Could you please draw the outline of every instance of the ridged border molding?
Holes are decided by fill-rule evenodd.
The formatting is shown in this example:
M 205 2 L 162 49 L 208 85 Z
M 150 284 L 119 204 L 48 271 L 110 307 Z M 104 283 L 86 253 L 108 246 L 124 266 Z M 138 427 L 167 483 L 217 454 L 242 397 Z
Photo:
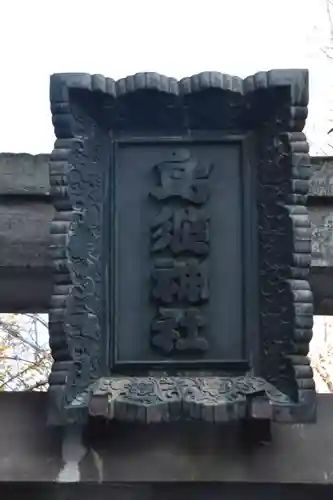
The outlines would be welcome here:
M 178 80 L 154 73 L 141 73 L 117 80 L 83 73 L 55 74 L 51 76 L 50 93 L 52 117 L 56 139 L 50 162 L 50 177 L 55 216 L 51 225 L 51 251 L 53 266 L 53 288 L 49 319 L 50 341 L 54 362 L 49 381 L 49 423 L 59 425 L 83 421 L 87 418 L 94 392 L 100 391 L 100 381 L 113 375 L 108 373 L 104 355 L 104 338 L 106 315 L 105 280 L 109 270 L 102 267 L 103 239 L 108 237 L 104 214 L 105 200 L 108 194 L 111 134 L 140 131 L 156 134 L 175 131 L 185 135 L 198 130 L 251 135 L 256 152 L 259 273 L 260 385 L 263 380 L 286 396 L 289 402 L 280 413 L 274 406 L 274 419 L 293 422 L 313 421 L 315 417 L 315 386 L 307 355 L 312 333 L 313 301 L 308 279 L 311 253 L 311 237 L 309 220 L 305 203 L 309 187 L 310 161 L 306 139 L 302 132 L 307 115 L 308 95 L 308 72 L 304 70 L 273 70 L 259 73 L 244 79 L 216 72 L 206 72 Z M 109 392 L 113 380 L 105 383 Z

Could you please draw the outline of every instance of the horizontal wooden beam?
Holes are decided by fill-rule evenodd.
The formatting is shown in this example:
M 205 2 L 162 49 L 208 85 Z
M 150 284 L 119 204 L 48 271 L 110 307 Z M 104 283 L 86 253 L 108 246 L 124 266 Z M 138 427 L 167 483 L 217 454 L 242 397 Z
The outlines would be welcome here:
M 268 497 L 274 500 L 285 498 L 280 488 L 285 484 L 309 484 L 333 485 L 333 436 L 332 432 L 333 394 L 318 395 L 318 419 L 316 424 L 290 425 L 275 424 L 272 428 L 272 443 L 260 446 L 255 449 L 245 449 L 235 427 L 225 426 L 199 426 L 195 421 L 182 424 L 132 425 L 117 422 L 107 425 L 98 419 L 94 419 L 86 430 L 83 443 L 76 428 L 68 430 L 65 446 L 61 449 L 61 431 L 45 427 L 47 394 L 36 393 L 0 393 L 0 440 L 1 446 L 0 469 L 0 491 L 3 492 L 3 483 L 23 483 L 26 492 L 27 483 L 60 483 L 64 481 L 76 481 L 80 483 L 111 484 L 163 482 L 170 484 L 189 482 L 200 487 L 200 483 L 205 483 L 207 493 L 208 483 L 230 484 L 236 492 L 235 484 L 243 484 L 248 488 L 239 495 L 226 495 L 224 490 L 217 495 L 209 495 L 195 491 L 193 496 L 187 495 L 172 496 L 165 494 L 161 498 L 188 498 L 264 499 Z M 259 483 L 271 485 L 265 495 L 248 495 L 252 486 Z M 100 498 L 142 498 L 132 493 L 118 497 L 111 495 Z M 312 495 L 296 495 L 289 500 L 316 498 Z M 275 494 L 271 483 L 280 484 L 279 494 Z M 332 498 L 332 491 L 330 496 L 318 496 L 322 499 Z M 144 498 L 160 498 L 155 494 Z M 84 499 L 97 496 L 82 495 Z M 30 498 L 45 498 L 37 495 Z M 67 498 L 60 495 L 53 498 Z M 76 498 L 69 494 L 68 498 Z
M 37 155 L 1 153 L 0 158 L 0 312 L 41 312 L 47 310 L 51 291 L 51 274 L 49 252 L 49 224 L 53 216 L 53 209 L 51 205 L 48 166 L 49 155 L 43 154 Z M 316 157 L 312 159 L 313 169 L 308 205 L 313 229 L 311 282 L 314 293 L 316 314 L 333 314 L 333 157 Z

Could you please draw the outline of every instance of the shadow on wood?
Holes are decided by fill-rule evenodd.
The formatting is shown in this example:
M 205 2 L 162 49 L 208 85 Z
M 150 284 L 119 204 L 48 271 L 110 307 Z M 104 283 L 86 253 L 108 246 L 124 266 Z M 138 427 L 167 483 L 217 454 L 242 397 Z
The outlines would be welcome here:
M 318 424 L 300 425 L 273 425 L 273 443 L 246 451 L 235 438 L 234 430 L 226 426 L 201 428 L 199 434 L 196 425 L 156 425 L 144 426 L 116 423 L 106 424 L 96 419 L 91 423 L 84 440 L 85 454 L 78 466 L 80 482 L 139 482 L 210 481 L 264 483 L 294 483 L 333 484 L 333 439 L 331 428 L 333 409 L 333 395 L 318 395 Z M 64 465 L 61 454 L 61 430 L 47 428 L 45 422 L 47 395 L 42 393 L 1 393 L 0 398 L 0 439 L 2 450 L 0 461 L 0 481 L 52 482 L 57 480 Z

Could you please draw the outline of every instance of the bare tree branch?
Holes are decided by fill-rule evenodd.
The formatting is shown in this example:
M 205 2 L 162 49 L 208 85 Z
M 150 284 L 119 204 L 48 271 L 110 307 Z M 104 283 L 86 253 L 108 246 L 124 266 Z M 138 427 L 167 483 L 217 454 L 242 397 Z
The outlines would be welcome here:
M 18 378 L 22 378 L 22 376 L 31 370 L 32 370 L 39 364 L 37 363 L 31 363 L 31 364 L 16 374 L 12 376 L 1 384 L 0 386 L 0 390 L 7 386 L 16 379 Z
M 27 391 L 31 391 L 47 386 L 48 382 L 48 379 L 45 379 L 38 382 L 37 382 L 33 385 L 28 388 Z
M 31 363 L 31 359 L 25 359 L 18 356 L 6 356 L 0 355 L 0 361 L 4 360 L 7 361 L 16 361 L 24 363 Z
M 41 353 L 43 353 L 44 352 L 42 348 L 37 344 L 26 339 L 17 329 L 12 327 L 10 324 L 6 323 L 1 319 L 0 320 L 0 328 L 2 329 L 14 338 L 18 339 L 21 342 L 34 350 L 36 350 Z
M 2 314 L 0 317 L 0 390 L 42 390 L 47 384 L 47 379 L 51 363 L 51 357 L 47 341 L 48 337 L 47 330 L 47 322 L 37 314 L 21 315 L 8 315 Z
M 35 320 L 40 323 L 43 327 L 48 328 L 48 323 L 40 316 L 42 315 L 27 313 L 25 316 Z

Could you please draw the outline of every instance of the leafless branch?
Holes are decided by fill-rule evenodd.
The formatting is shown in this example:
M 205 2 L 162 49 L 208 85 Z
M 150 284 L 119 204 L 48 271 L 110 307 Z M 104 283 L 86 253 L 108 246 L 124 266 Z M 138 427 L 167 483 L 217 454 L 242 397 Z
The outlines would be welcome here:
M 326 0 L 326 11 L 329 23 L 330 31 L 330 38 L 332 42 L 333 40 L 333 26 L 331 10 L 332 5 L 332 1 L 330 0 Z
M 22 358 L 18 356 L 4 356 L 0 355 L 0 361 L 4 360 L 9 361 L 16 361 L 24 363 L 29 363 L 33 362 L 31 360 Z M 42 359 L 41 360 L 42 362 Z
M 37 351 L 41 353 L 45 352 L 44 351 L 39 345 L 35 343 L 30 341 L 23 336 L 18 329 L 7 323 L 1 319 L 0 320 L 0 328 L 4 330 L 7 333 L 14 338 L 18 339 L 18 340 L 32 349 Z
M 39 363 L 38 362 L 36 363 L 32 363 L 28 366 L 22 370 L 8 378 L 8 379 L 2 382 L 2 384 L 0 384 L 0 390 L 4 389 L 7 386 L 12 382 L 13 382 L 18 379 L 20 379 L 20 381 L 24 380 L 21 378 L 30 371 L 37 367 Z
M 39 323 L 44 327 L 47 329 L 48 329 L 48 325 L 47 321 L 46 321 L 39 315 L 28 313 L 24 315 L 25 316 L 37 321 Z
M 48 384 L 48 379 L 44 379 L 27 388 L 26 391 L 31 391 L 44 387 Z

